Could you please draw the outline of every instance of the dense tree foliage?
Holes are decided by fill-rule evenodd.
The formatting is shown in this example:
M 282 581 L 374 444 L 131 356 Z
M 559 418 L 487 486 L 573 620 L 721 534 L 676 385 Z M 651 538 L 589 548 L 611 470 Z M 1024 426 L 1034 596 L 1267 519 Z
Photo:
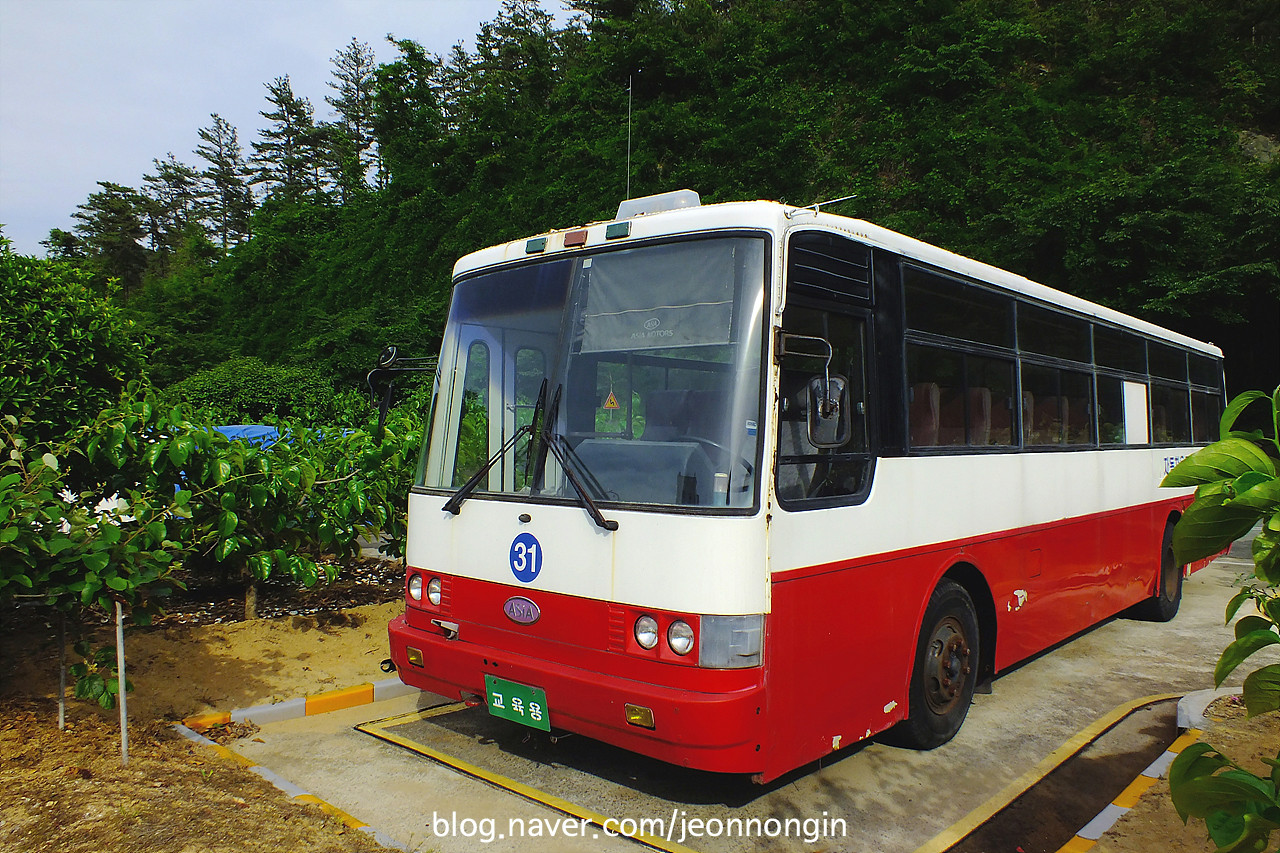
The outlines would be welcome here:
M 1232 388 L 1265 384 L 1280 370 L 1280 346 L 1266 334 L 1241 334 L 1241 325 L 1280 310 L 1280 8 L 1266 0 L 1034 3 L 1027 0 L 926 0 L 897 4 L 802 0 L 577 0 L 577 19 L 559 28 L 535 0 L 508 0 L 467 49 L 437 57 L 399 33 L 395 58 L 375 68 L 368 47 L 353 41 L 334 57 L 333 120 L 320 122 L 283 77 L 269 85 L 262 144 L 254 145 L 259 191 L 252 219 L 232 226 L 212 189 L 226 172 L 203 146 L 194 203 L 173 207 L 189 177 L 170 162 L 171 177 L 149 185 L 139 205 L 140 244 L 153 258 L 129 307 L 166 342 L 150 365 L 163 384 L 237 355 L 308 365 L 351 386 L 385 341 L 425 353 L 435 348 L 448 298 L 450 266 L 459 255 L 499 240 L 610 217 L 618 199 L 688 186 L 710 201 L 765 197 L 803 204 L 853 194 L 836 211 L 866 218 L 1225 346 Z M 50 251 L 106 266 L 112 234 L 50 234 Z M 179 333 L 189 316 L 200 317 L 204 336 Z M 218 248 L 215 257 L 198 252 L 197 237 Z M 195 272 L 177 259 L 184 245 Z M 199 235 L 178 227 L 196 221 Z
M 129 381 L 141 374 L 146 349 L 136 324 L 124 317 L 121 309 L 94 291 L 89 275 L 64 261 L 38 260 L 13 254 L 7 242 L 0 238 L 0 300 L 6 307 L 0 314 L 0 416 L 12 419 L 11 428 L 19 450 L 60 439 L 95 416 L 103 408 L 116 402 Z

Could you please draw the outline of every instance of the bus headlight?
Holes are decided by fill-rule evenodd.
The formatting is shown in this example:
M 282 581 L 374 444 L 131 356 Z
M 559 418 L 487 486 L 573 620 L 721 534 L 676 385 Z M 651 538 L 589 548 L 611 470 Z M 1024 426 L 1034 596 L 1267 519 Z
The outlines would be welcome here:
M 699 666 L 710 668 L 746 668 L 760 665 L 761 659 L 763 628 L 763 614 L 735 616 L 718 616 L 704 615 L 700 617 L 699 656 Z
M 415 601 L 421 601 L 423 588 L 422 576 L 416 573 L 412 573 L 409 577 L 408 584 L 408 595 Z
M 668 646 L 678 655 L 686 655 L 693 649 L 695 638 L 693 630 L 687 623 L 681 620 L 677 620 L 670 625 L 667 634 Z
M 634 627 L 634 636 L 638 645 L 647 650 L 652 649 L 657 645 L 659 638 L 658 624 L 653 617 L 642 615 L 636 621 Z
M 434 606 L 439 606 L 442 599 L 442 582 L 439 578 L 432 577 L 427 585 L 427 600 Z

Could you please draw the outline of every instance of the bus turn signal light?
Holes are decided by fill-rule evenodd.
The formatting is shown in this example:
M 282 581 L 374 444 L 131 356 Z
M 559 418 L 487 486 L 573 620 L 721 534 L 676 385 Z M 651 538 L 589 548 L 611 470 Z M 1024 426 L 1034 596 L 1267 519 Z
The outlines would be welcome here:
M 655 724 L 652 709 L 645 707 L 627 703 L 624 705 L 625 711 L 626 719 L 629 724 L 649 729 L 655 729 Z

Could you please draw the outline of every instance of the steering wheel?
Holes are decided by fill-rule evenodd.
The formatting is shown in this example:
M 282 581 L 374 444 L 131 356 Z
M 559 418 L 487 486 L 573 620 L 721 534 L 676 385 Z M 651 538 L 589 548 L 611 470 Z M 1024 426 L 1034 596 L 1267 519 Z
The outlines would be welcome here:
M 754 468 L 747 458 L 739 455 L 721 443 L 701 436 L 689 435 L 683 435 L 674 440 L 679 441 L 685 441 L 694 442 L 717 451 L 725 458 L 743 467 L 748 478 L 754 474 Z M 744 494 L 749 488 L 749 483 L 744 482 L 737 491 Z

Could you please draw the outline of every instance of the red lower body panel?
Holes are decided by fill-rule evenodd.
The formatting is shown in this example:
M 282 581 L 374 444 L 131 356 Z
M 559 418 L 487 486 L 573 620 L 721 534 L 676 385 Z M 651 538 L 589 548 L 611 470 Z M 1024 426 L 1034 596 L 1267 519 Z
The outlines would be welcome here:
M 909 714 L 908 689 L 921 625 L 931 592 L 946 574 L 968 587 L 978 612 L 986 675 L 998 673 L 1156 594 L 1165 524 L 1189 499 L 1178 499 L 979 537 L 774 574 L 766 650 L 769 689 L 768 714 L 772 723 L 765 776 L 770 778 L 888 729 Z
M 404 683 L 452 698 L 484 697 L 486 674 L 545 690 L 552 728 L 574 732 L 677 765 L 718 772 L 748 773 L 766 781 L 887 729 L 908 715 L 908 687 L 921 624 L 930 594 L 944 574 L 963 581 L 978 610 L 985 675 L 997 673 L 1155 594 L 1165 522 L 1188 501 L 1180 499 L 1012 531 L 774 573 L 771 586 L 771 611 L 765 619 L 763 666 L 739 670 L 704 670 L 672 656 L 638 653 L 629 634 L 637 611 L 609 603 L 458 577 L 444 577 L 443 603 L 435 609 L 414 601 L 389 627 L 392 656 Z M 515 594 L 536 601 L 542 617 L 533 625 L 514 625 L 502 615 L 503 602 Z M 652 709 L 655 726 L 650 730 L 627 723 L 626 704 Z M 422 666 L 409 663 L 406 648 L 420 651 Z M 450 638 L 435 622 L 444 622 L 458 632 Z
M 685 666 L 676 667 L 652 661 L 621 661 L 622 655 L 608 654 L 614 661 L 590 661 L 600 653 L 561 650 L 555 658 L 516 651 L 485 639 L 501 638 L 506 632 L 460 621 L 457 639 L 449 639 L 428 629 L 414 627 L 415 613 L 411 611 L 389 623 L 392 658 L 405 684 L 453 698 L 485 697 L 485 674 L 545 690 L 551 727 L 601 740 L 669 763 L 719 772 L 754 773 L 761 769 L 764 737 L 763 690 L 760 668 L 730 673 L 708 672 Z M 649 729 L 627 723 L 625 707 L 628 703 L 651 709 L 655 728 Z M 647 668 L 666 674 L 663 683 L 620 676 L 618 670 Z M 700 673 L 710 676 L 703 690 L 673 685 L 671 681 L 696 682 Z M 423 666 L 410 664 L 405 650 L 411 646 L 422 653 Z M 583 657 L 585 666 L 561 662 L 566 657 Z M 544 606 L 554 597 L 543 593 L 537 597 Z M 454 583 L 479 583 L 455 577 Z M 537 647 L 539 641 L 531 640 L 521 645 Z M 591 633 L 588 626 L 580 625 L 585 635 Z M 607 605 L 593 602 L 602 612 Z M 530 592 L 498 587 L 509 592 Z

